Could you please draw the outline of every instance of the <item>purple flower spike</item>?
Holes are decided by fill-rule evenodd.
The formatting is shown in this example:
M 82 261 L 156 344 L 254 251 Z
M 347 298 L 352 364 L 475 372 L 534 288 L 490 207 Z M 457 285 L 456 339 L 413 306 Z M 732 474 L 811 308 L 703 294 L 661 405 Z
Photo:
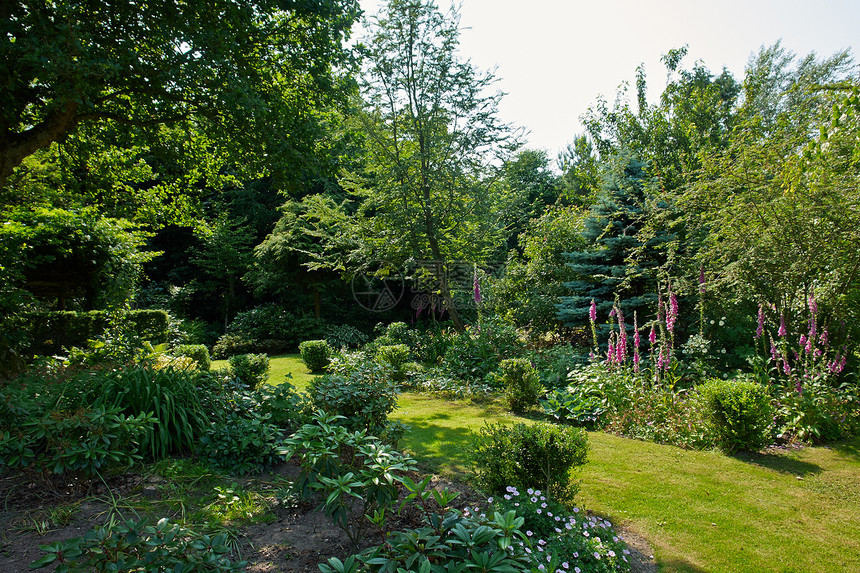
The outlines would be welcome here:
M 652 325 L 652 328 L 649 335 L 649 341 L 652 346 L 656 343 L 656 327 Z
M 786 328 L 784 314 L 781 314 L 780 319 L 780 324 L 778 332 L 779 337 L 785 337 L 787 334 L 787 330 Z
M 596 321 L 597 315 L 597 311 L 596 304 L 594 299 L 592 299 L 589 311 L 589 318 L 591 323 L 595 323 Z
M 764 314 L 763 307 L 760 303 L 758 310 L 758 324 L 756 332 L 755 339 L 758 340 L 762 336 L 764 329 Z
M 700 266 L 699 283 L 699 289 L 701 294 L 705 294 L 706 286 L 706 282 L 704 268 L 703 266 Z
M 474 298 L 475 303 L 480 304 L 482 299 L 479 281 L 478 278 L 477 269 L 476 267 L 474 274 L 473 282 Z

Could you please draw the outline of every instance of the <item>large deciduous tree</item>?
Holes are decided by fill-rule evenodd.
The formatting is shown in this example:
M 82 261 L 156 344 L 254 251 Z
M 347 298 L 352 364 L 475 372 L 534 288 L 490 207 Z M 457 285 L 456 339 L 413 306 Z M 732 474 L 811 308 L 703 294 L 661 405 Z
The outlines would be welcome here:
M 502 94 L 489 92 L 495 79 L 491 73 L 479 73 L 469 61 L 459 58 L 459 17 L 455 10 L 444 16 L 430 0 L 389 0 L 370 26 L 362 84 L 365 106 L 360 116 L 366 140 L 366 165 L 344 182 L 361 200 L 359 232 L 365 243 L 364 260 L 397 269 L 409 261 L 433 261 L 437 274 L 436 287 L 458 329 L 464 325 L 452 301 L 452 289 L 444 269 L 452 261 L 484 262 L 502 241 L 504 225 L 492 204 L 499 156 L 514 144 L 511 128 L 499 122 L 496 108 Z
M 313 129 L 318 104 L 337 91 L 338 80 L 332 69 L 348 58 L 342 43 L 358 13 L 356 0 L 188 0 L 184 2 L 131 2 L 124 0 L 83 0 L 75 2 L 44 2 L 29 0 L 12 0 L 0 3 L 0 157 L 0 188 L 23 159 L 74 132 L 79 125 L 108 121 L 145 130 L 159 125 L 182 122 L 235 142 L 236 153 L 263 147 L 273 154 L 307 141 L 306 132 Z

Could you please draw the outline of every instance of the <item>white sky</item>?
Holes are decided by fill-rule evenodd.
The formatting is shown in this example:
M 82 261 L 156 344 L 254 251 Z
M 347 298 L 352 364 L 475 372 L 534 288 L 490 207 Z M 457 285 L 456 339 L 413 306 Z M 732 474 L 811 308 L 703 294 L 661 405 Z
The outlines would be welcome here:
M 635 86 L 635 68 L 644 62 L 650 98 L 656 100 L 665 85 L 665 69 L 659 58 L 671 49 L 689 45 L 689 52 L 683 63 L 688 69 L 699 59 L 715 74 L 725 67 L 741 82 L 747 60 L 762 46 L 769 46 L 782 39 L 782 46 L 802 57 L 813 51 L 821 57 L 849 47 L 857 60 L 860 47 L 860 0 L 463 0 L 461 12 L 461 56 L 470 59 L 481 70 L 496 68 L 499 89 L 507 93 L 500 106 L 501 119 L 529 130 L 528 147 L 546 149 L 552 158 L 583 130 L 579 118 L 601 93 L 612 103 L 618 86 L 626 81 Z M 382 0 L 360 0 L 367 16 L 375 13 Z M 452 0 L 437 0 L 437 4 L 446 11 Z

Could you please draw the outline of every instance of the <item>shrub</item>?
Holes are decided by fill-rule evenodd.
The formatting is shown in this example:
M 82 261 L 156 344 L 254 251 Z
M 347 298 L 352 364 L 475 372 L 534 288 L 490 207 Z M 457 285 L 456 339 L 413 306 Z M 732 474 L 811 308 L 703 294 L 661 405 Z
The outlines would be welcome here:
M 256 402 L 254 408 L 263 416 L 268 416 L 268 420 L 279 428 L 287 430 L 294 430 L 300 427 L 307 421 L 309 405 L 306 395 L 297 393 L 295 387 L 287 381 L 277 385 L 264 384 L 255 390 L 252 396 Z
M 390 379 L 389 372 L 385 367 L 373 362 L 365 362 L 344 373 L 327 374 L 315 379 L 308 388 L 314 409 L 345 417 L 343 423 L 350 431 L 365 430 L 376 435 L 384 433 L 388 420 L 388 415 L 396 408 L 397 394 L 397 387 Z
M 519 339 L 514 327 L 494 318 L 488 318 L 479 326 L 459 335 L 445 352 L 443 363 L 448 372 L 455 377 L 466 379 L 482 379 L 498 368 L 502 356 L 516 357 L 524 351 L 524 345 Z
M 409 347 L 404 344 L 397 344 L 393 345 L 378 346 L 376 353 L 377 360 L 383 364 L 389 366 L 392 370 L 392 378 L 396 381 L 401 382 L 405 377 L 404 367 L 409 359 L 410 351 Z
M 811 443 L 833 441 L 854 436 L 860 431 L 860 400 L 857 395 L 860 388 L 846 384 L 833 388 L 823 381 L 812 381 L 803 386 L 799 392 L 796 388 L 782 388 L 777 400 L 777 426 L 781 435 L 785 438 L 796 439 Z
M 760 384 L 750 381 L 713 379 L 697 388 L 697 393 L 702 401 L 705 419 L 713 431 L 716 445 L 727 452 L 733 452 L 740 449 L 757 451 L 770 442 L 770 431 L 774 414 L 768 395 Z
M 89 477 L 96 475 L 108 468 L 127 465 L 141 459 L 138 451 L 141 438 L 152 426 L 154 421 L 151 415 L 143 413 L 133 416 L 125 416 L 117 406 L 106 409 L 100 406 L 83 409 L 73 411 L 53 410 L 40 417 L 29 417 L 16 427 L 0 427 L 0 468 L 9 467 L 33 466 L 45 473 L 63 474 L 79 473 Z
M 345 348 L 355 348 L 359 347 L 367 342 L 368 336 L 356 327 L 344 324 L 345 325 L 332 325 L 325 328 L 324 333 L 325 338 L 329 345 L 336 349 Z
M 286 444 L 282 452 L 287 457 L 298 456 L 302 470 L 299 477 L 294 483 L 294 490 L 306 497 L 311 490 L 321 491 L 323 501 L 319 507 L 339 527 L 347 534 L 353 546 L 357 545 L 367 530 L 374 522 L 379 525 L 386 512 L 397 503 L 399 496 L 398 487 L 406 473 L 416 469 L 414 460 L 399 453 L 363 431 L 351 432 L 340 423 L 339 416 L 318 412 L 311 423 L 304 425 Z
M 588 445 L 586 432 L 582 429 L 545 423 L 537 423 L 533 425 L 519 424 L 509 426 L 488 424 L 480 431 L 471 456 L 471 461 L 478 483 L 489 492 L 501 495 L 508 486 L 524 489 L 531 487 L 544 490 L 560 502 L 566 504 L 571 503 L 578 490 L 578 484 L 572 481 L 573 470 L 586 462 Z
M 588 364 L 588 356 L 569 344 L 560 344 L 553 347 L 531 352 L 530 356 L 532 361 L 539 373 L 541 383 L 546 389 L 561 388 L 567 386 L 570 372 Z
M 34 569 L 56 564 L 59 571 L 103 571 L 209 571 L 220 573 L 244 570 L 246 562 L 232 563 L 226 555 L 230 552 L 227 542 L 228 534 L 224 533 L 215 536 L 203 535 L 172 523 L 163 517 L 154 527 L 143 521 L 128 520 L 124 523 L 118 523 L 112 519 L 106 525 L 93 528 L 83 536 L 51 543 L 40 548 L 48 554 L 29 565 Z
M 533 406 L 537 405 L 543 390 L 537 371 L 526 359 L 504 359 L 500 364 L 499 372 L 492 376 L 495 380 L 495 385 L 503 387 L 505 391 L 504 397 L 507 407 L 514 412 L 524 412 Z
M 287 350 L 294 351 L 298 348 L 299 343 L 304 340 L 322 338 L 325 324 L 308 314 L 297 315 L 275 304 L 264 304 L 250 310 L 238 313 L 227 329 L 227 333 L 251 341 L 280 341 Z
M 265 354 L 244 354 L 231 357 L 228 361 L 231 371 L 235 378 L 252 389 L 267 381 L 269 368 L 269 357 Z
M 299 348 L 302 359 L 309 370 L 313 373 L 322 372 L 329 363 L 334 351 L 326 340 L 308 340 L 300 343 Z
M 283 432 L 275 425 L 268 422 L 268 416 L 255 413 L 243 416 L 237 413 L 229 414 L 224 423 L 214 424 L 200 440 L 199 453 L 208 459 L 210 464 L 215 468 L 233 474 L 260 473 L 264 469 L 283 459 L 278 450 L 284 438 Z
M 170 351 L 171 355 L 179 357 L 188 357 L 193 359 L 196 363 L 198 368 L 202 370 L 209 370 L 211 363 L 210 355 L 206 346 L 201 344 L 191 344 L 187 345 L 181 345 L 177 346 Z
M 243 335 L 225 334 L 218 338 L 212 350 L 212 356 L 217 359 L 225 359 L 239 354 L 258 353 L 262 353 L 270 355 L 275 355 L 284 354 L 296 348 L 286 341 L 274 339 L 251 339 Z

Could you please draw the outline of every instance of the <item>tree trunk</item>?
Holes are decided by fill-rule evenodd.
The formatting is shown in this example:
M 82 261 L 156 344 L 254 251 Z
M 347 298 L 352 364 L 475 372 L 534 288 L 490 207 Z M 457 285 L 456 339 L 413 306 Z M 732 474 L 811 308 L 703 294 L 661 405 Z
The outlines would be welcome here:
M 69 102 L 60 109 L 49 114 L 42 122 L 19 134 L 8 133 L 0 134 L 0 188 L 4 187 L 8 178 L 17 166 L 21 164 L 26 157 L 58 140 L 64 135 L 74 128 L 77 122 L 76 112 L 78 107 L 78 102 Z

